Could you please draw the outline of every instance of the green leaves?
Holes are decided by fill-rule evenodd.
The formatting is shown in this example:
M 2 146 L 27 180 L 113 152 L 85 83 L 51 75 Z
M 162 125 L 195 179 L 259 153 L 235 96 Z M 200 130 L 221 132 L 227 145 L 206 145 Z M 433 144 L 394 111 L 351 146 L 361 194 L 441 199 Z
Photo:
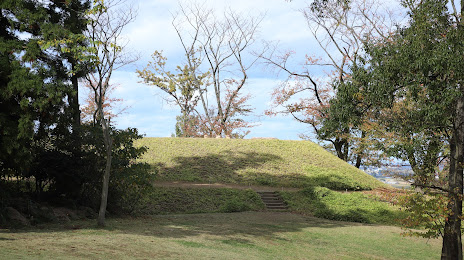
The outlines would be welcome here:
M 454 136 L 459 136 L 458 115 L 461 111 L 456 107 L 462 95 L 463 66 L 464 58 L 464 48 L 460 36 L 462 30 L 447 8 L 448 0 L 429 1 L 411 2 L 406 3 L 410 10 L 409 24 L 384 40 L 372 43 L 367 48 L 371 88 L 367 93 L 377 111 L 379 122 L 391 133 L 390 142 L 386 142 L 383 147 L 386 152 L 410 163 L 414 171 L 414 185 L 424 188 L 423 193 L 414 193 L 404 198 L 401 203 L 412 215 L 404 222 L 408 227 L 423 226 L 427 231 L 419 235 L 427 237 L 436 237 L 443 234 L 444 223 L 450 218 L 461 214 L 461 209 L 452 212 L 446 208 L 448 204 L 460 205 L 461 198 L 457 199 L 447 187 L 459 186 L 462 190 L 462 183 L 458 183 L 456 175 L 462 175 L 462 171 L 451 165 L 456 158 L 449 154 L 451 145 L 462 146 L 462 141 L 455 141 Z M 447 170 L 449 166 L 448 177 L 440 176 L 441 169 Z
M 1 120 L 0 146 L 5 147 L 15 143 L 14 149 L 1 149 L 0 163 L 2 167 L 1 171 L 7 169 L 19 176 L 25 173 L 24 169 L 28 169 L 32 158 L 32 143 L 46 135 L 65 135 L 70 133 L 69 106 L 66 102 L 72 96 L 76 94 L 69 83 L 72 76 L 79 72 L 80 76 L 85 67 L 81 62 L 76 62 L 76 55 L 81 52 L 85 46 L 82 32 L 84 28 L 82 15 L 87 6 L 86 1 L 56 1 L 46 2 L 18 0 L 2 1 L 0 7 L 2 12 L 0 16 L 0 80 L 0 116 Z M 10 158 L 23 158 L 18 160 Z
M 424 237 L 429 238 L 436 238 L 443 235 L 443 233 L 446 217 L 452 212 L 447 207 L 449 200 L 444 194 L 436 193 L 428 193 L 426 196 L 422 193 L 414 192 L 410 192 L 398 198 L 398 206 L 399 206 L 409 213 L 406 218 L 402 219 L 402 224 L 408 228 L 425 228 L 425 231 L 412 230 L 408 230 L 407 235 Z

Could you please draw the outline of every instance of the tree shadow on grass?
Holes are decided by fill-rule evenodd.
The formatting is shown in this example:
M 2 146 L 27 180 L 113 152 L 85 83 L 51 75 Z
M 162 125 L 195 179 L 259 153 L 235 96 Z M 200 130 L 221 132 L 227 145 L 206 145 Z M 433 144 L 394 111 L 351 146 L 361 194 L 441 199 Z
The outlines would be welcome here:
M 161 254 L 167 253 L 168 258 L 171 252 L 181 252 L 174 258 L 188 258 L 199 254 L 189 250 L 213 249 L 214 256 L 208 258 L 222 258 L 232 251 L 242 253 L 240 258 L 246 259 L 264 253 L 261 258 L 285 258 L 287 250 L 295 250 L 301 247 L 311 247 L 298 253 L 299 259 L 303 259 L 308 250 L 325 250 L 317 255 L 318 259 L 323 259 L 324 251 L 333 249 L 345 252 L 345 248 L 355 247 L 354 252 L 347 251 L 353 259 L 360 255 L 364 258 L 392 258 L 424 259 L 417 257 L 406 257 L 400 253 L 395 257 L 391 256 L 388 250 L 392 244 L 392 232 L 400 232 L 399 228 L 394 231 L 390 228 L 366 228 L 364 224 L 331 221 L 288 213 L 262 212 L 243 212 L 241 213 L 193 214 L 177 215 L 151 216 L 144 217 L 108 219 L 106 228 L 97 228 L 95 220 L 87 221 L 81 224 L 80 229 L 52 228 L 45 228 L 38 230 L 23 230 L 15 231 L 18 235 L 0 230 L 0 236 L 20 237 L 26 247 L 28 242 L 28 232 L 38 232 L 32 239 L 45 238 L 40 245 L 41 248 L 48 247 L 57 248 L 61 251 L 68 249 L 71 241 L 73 248 L 88 252 L 85 258 L 101 257 L 102 249 L 107 249 L 117 258 L 124 257 L 131 257 L 133 253 L 141 250 L 154 251 L 156 255 L 142 258 L 159 258 Z M 407 253 L 408 248 L 418 244 L 411 244 L 411 246 L 395 247 Z M 357 254 L 365 248 L 371 252 L 367 255 Z M 281 257 L 276 255 L 276 250 L 283 250 Z M 387 252 L 383 253 L 383 245 L 388 245 Z M 95 247 L 89 247 L 89 243 L 94 243 Z M 373 257 L 378 253 L 384 257 Z M 341 255 L 337 254 L 330 258 L 334 258 Z
M 53 239 L 45 239 L 41 246 L 46 247 L 48 242 L 53 241 L 53 247 L 66 248 L 70 245 L 65 242 L 61 243 L 61 237 L 66 238 L 70 236 L 84 244 L 91 240 L 95 241 L 100 247 L 104 246 L 112 247 L 114 252 L 118 251 L 113 245 L 124 242 L 124 247 L 130 248 L 142 245 L 147 247 L 171 245 L 177 244 L 183 248 L 208 248 L 212 246 L 218 248 L 224 246 L 238 250 L 247 249 L 262 251 L 269 251 L 269 246 L 264 246 L 262 241 L 273 246 L 295 243 L 294 236 L 301 237 L 306 241 L 316 242 L 320 241 L 319 233 L 332 234 L 332 230 L 322 231 L 318 228 L 315 235 L 311 227 L 333 229 L 346 226 L 351 226 L 351 223 L 331 222 L 289 213 L 249 212 L 240 213 L 190 214 L 177 215 L 145 216 L 147 217 L 107 219 L 107 228 L 97 228 L 95 219 L 83 222 L 62 224 L 61 228 L 56 225 L 49 227 L 45 226 L 40 229 L 30 228 L 22 230 L 8 231 L 0 230 L 0 236 L 7 237 L 12 233 L 16 236 L 27 238 L 30 232 L 33 238 L 41 237 L 48 238 L 52 235 Z M 159 240 L 161 245 L 152 244 Z M 78 229 L 70 227 L 79 225 Z
M 206 182 L 216 182 L 252 184 L 270 184 L 272 181 L 272 176 L 259 170 L 264 164 L 282 161 L 282 158 L 273 154 L 252 152 L 245 152 L 233 153 L 229 151 L 225 151 L 217 154 L 209 154 L 205 156 L 175 157 L 174 160 L 175 166 L 167 166 L 161 163 L 157 165 L 162 179 L 179 181 Z M 243 169 L 245 172 L 240 173 Z M 245 170 L 250 169 L 249 172 Z
M 312 173 L 307 170 L 300 172 L 286 172 L 282 165 L 286 163 L 284 159 L 277 155 L 268 153 L 223 151 L 219 153 L 212 153 L 202 156 L 180 156 L 173 158 L 174 165 L 167 165 L 163 163 L 158 163 L 156 167 L 158 168 L 158 180 L 171 181 L 203 182 L 208 183 L 234 183 L 248 185 L 261 185 L 277 187 L 289 187 L 302 188 L 310 186 L 321 186 L 336 190 L 361 190 L 371 188 L 355 181 L 352 177 L 341 174 L 330 169 L 315 168 L 316 172 Z
M 213 235 L 231 239 L 237 241 L 229 241 L 225 243 L 241 243 L 246 242 L 245 238 L 250 236 L 255 237 L 259 237 L 280 238 L 279 234 L 285 233 L 300 232 L 307 228 L 313 227 L 324 228 L 337 228 L 356 225 L 360 224 L 354 223 L 331 221 L 310 217 L 290 213 L 260 212 L 244 212 L 240 213 L 193 214 L 189 215 L 154 216 L 147 219 L 150 227 L 149 230 L 145 229 L 143 234 L 166 238 L 182 238 L 206 235 Z
M 131 234 L 156 237 L 161 238 L 173 238 L 178 239 L 206 235 L 221 236 L 225 243 L 239 243 L 244 244 L 248 243 L 247 236 L 272 238 L 280 240 L 287 240 L 284 238 L 280 238 L 279 234 L 290 232 L 301 232 L 303 229 L 312 227 L 325 228 L 336 228 L 359 225 L 361 224 L 355 223 L 332 221 L 285 212 L 241 212 L 239 213 L 212 213 L 168 215 L 147 216 L 139 217 L 111 218 L 107 219 L 107 226 L 104 228 L 97 228 L 94 220 L 78 221 L 70 223 L 43 225 L 39 227 L 32 227 L 20 229 L 0 230 L 0 234 L 15 233 L 25 233 L 74 232 L 82 230 L 87 234 L 107 235 L 109 233 L 122 234 Z

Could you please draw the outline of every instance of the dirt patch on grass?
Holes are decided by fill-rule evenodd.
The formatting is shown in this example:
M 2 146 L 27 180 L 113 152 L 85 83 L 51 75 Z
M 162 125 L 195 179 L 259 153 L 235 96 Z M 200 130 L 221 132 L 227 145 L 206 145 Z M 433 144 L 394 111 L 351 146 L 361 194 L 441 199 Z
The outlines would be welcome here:
M 158 182 L 153 183 L 154 187 L 168 187 L 191 188 L 224 188 L 239 189 L 243 190 L 246 189 L 250 189 L 256 191 L 297 191 L 301 190 L 300 188 L 282 187 L 271 187 L 267 186 L 249 185 L 232 184 L 216 183 L 195 183 L 191 182 L 173 181 L 170 182 L 166 181 Z

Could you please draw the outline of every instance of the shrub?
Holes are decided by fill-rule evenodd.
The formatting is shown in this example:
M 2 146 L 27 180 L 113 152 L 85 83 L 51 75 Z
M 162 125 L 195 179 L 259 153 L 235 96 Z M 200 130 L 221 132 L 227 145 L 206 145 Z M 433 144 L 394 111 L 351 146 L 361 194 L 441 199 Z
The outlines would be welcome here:
M 113 146 L 112 153 L 112 164 L 109 187 L 108 210 L 110 211 L 124 213 L 134 213 L 140 210 L 151 189 L 151 184 L 154 176 L 149 173 L 150 169 L 149 165 L 136 161 L 148 149 L 142 146 L 134 147 L 134 141 L 143 137 L 135 128 L 128 128 L 124 130 L 112 129 Z M 100 200 L 102 176 L 105 162 L 103 140 L 101 136 L 101 129 L 97 127 L 100 131 L 94 132 L 96 139 L 93 145 L 88 145 L 89 149 L 93 150 L 93 155 L 98 158 L 96 164 L 101 166 L 94 171 L 95 175 L 91 182 L 86 183 L 86 188 L 83 192 L 84 196 L 91 205 L 95 208 L 99 205 Z
M 231 200 L 229 200 L 219 208 L 219 212 L 228 213 L 234 212 L 238 212 L 247 211 L 251 209 L 251 207 L 247 204 L 246 204 L 242 201 L 237 200 L 239 199 L 234 198 Z

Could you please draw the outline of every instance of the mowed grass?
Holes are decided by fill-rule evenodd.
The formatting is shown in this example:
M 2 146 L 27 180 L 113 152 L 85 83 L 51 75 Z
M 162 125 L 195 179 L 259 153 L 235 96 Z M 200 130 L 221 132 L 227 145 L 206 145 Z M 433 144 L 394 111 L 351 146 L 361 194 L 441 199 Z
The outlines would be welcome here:
M 321 186 L 336 190 L 364 190 L 385 187 L 384 184 L 360 170 L 348 164 L 331 154 L 315 143 L 308 141 L 269 140 L 258 139 L 254 140 L 238 139 L 168 138 L 143 138 L 136 144 L 145 146 L 149 148 L 148 152 L 142 157 L 141 161 L 149 163 L 152 167 L 157 180 L 164 181 L 180 181 L 222 183 L 233 183 L 249 185 L 263 185 L 279 187 L 294 187 Z
M 0 230 L 0 258 L 5 259 L 438 259 L 440 255 L 440 244 L 438 240 L 429 240 L 400 236 L 401 230 L 396 227 L 369 225 L 345 222 L 337 222 L 288 213 L 271 212 L 243 212 L 233 213 L 175 215 L 154 216 L 139 218 L 127 218 L 109 219 L 107 229 L 96 229 L 94 220 L 69 224 L 43 226 L 39 228 L 20 230 Z

